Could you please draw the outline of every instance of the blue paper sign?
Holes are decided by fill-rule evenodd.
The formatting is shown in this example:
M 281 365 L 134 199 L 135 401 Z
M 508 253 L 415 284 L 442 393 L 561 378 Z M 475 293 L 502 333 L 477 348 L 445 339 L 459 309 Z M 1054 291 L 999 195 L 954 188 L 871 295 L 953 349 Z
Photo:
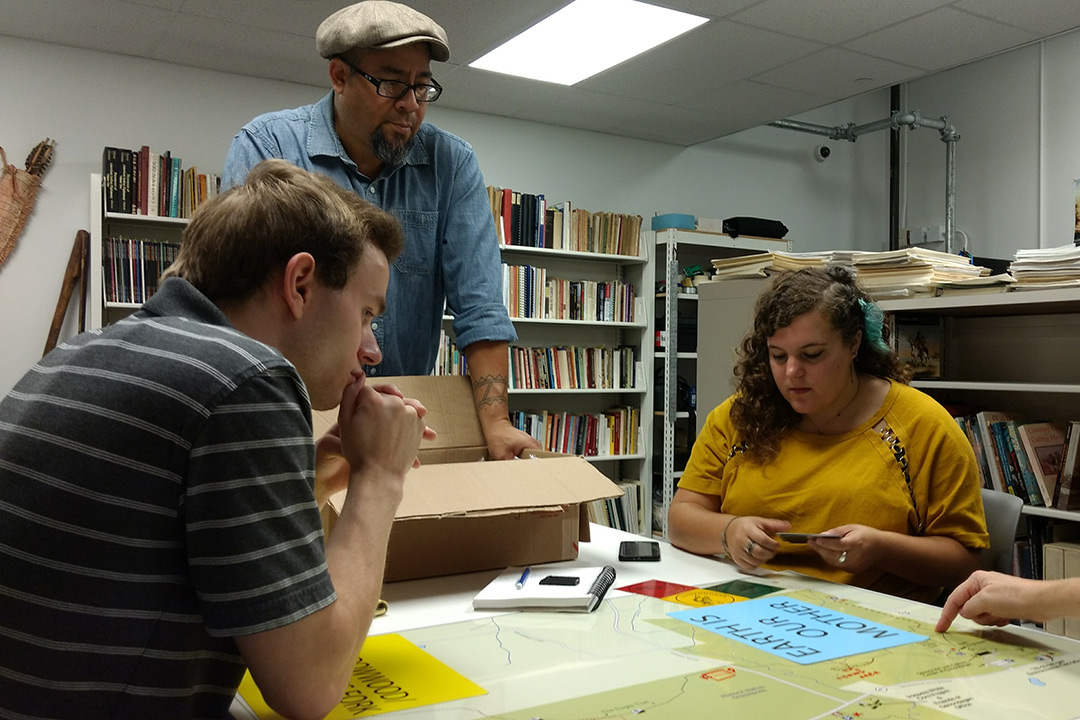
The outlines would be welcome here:
M 879 623 L 781 596 L 773 596 L 722 605 L 672 612 L 669 616 L 747 645 L 802 664 L 809 664 L 925 640 L 927 637 L 896 629 Z

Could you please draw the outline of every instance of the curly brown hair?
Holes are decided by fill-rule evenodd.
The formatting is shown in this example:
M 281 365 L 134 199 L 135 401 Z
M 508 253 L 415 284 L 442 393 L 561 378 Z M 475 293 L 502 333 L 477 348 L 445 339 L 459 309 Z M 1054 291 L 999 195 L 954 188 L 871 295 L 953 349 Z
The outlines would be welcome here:
M 864 329 L 865 317 L 860 300 L 872 304 L 871 298 L 856 283 L 853 273 L 842 265 L 823 268 L 807 268 L 780 274 L 756 300 L 753 329 L 744 338 L 738 350 L 738 359 L 734 370 L 737 386 L 731 412 L 732 421 L 742 441 L 746 455 L 757 462 L 766 462 L 776 456 L 784 432 L 799 422 L 802 416 L 793 409 L 780 392 L 771 371 L 768 341 L 778 330 L 788 326 L 798 317 L 812 311 L 820 311 L 847 343 L 852 343 L 861 330 L 863 335 L 854 360 L 855 371 L 907 383 L 908 378 L 895 353 L 869 340 Z M 887 320 L 882 326 L 882 338 L 887 348 L 890 331 Z

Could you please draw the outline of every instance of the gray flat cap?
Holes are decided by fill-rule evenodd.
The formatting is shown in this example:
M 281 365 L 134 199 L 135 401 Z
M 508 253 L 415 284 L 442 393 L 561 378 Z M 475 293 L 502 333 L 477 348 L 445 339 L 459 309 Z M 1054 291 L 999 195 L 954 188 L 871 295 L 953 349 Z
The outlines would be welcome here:
M 316 45 L 321 57 L 330 58 L 356 48 L 391 48 L 419 42 L 429 42 L 432 60 L 447 61 L 450 55 L 446 34 L 442 27 L 426 16 L 407 6 L 387 0 L 365 0 L 338 10 L 323 21 L 316 32 Z

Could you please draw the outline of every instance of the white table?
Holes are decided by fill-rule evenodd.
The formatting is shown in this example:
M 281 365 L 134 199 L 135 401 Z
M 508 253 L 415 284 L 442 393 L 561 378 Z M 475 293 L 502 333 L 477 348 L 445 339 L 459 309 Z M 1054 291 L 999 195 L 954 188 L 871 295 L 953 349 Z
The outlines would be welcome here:
M 791 573 L 763 572 L 750 576 L 723 559 L 690 555 L 662 541 L 660 562 L 619 562 L 618 542 L 642 538 L 594 524 L 591 542 L 581 544 L 577 560 L 534 566 L 544 568 L 613 565 L 618 575 L 604 603 L 593 613 L 498 613 L 473 611 L 471 598 L 502 570 L 385 584 L 383 596 L 390 606 L 387 614 L 374 620 L 371 635 L 399 634 L 488 692 L 484 695 L 404 710 L 390 717 L 471 720 L 478 717 L 608 717 L 639 713 L 653 720 L 721 714 L 789 720 L 806 720 L 855 714 L 862 699 L 905 710 L 911 719 L 950 716 L 973 719 L 1033 717 L 1069 720 L 1080 715 L 1080 642 L 1024 628 L 982 629 L 960 618 L 949 633 L 889 654 L 888 650 L 807 666 L 763 655 L 763 651 L 729 643 L 718 650 L 712 637 L 666 615 L 687 607 L 620 591 L 616 588 L 654 579 L 704 588 L 738 578 L 828 598 L 832 608 L 853 608 L 889 614 L 878 621 L 898 627 L 911 623 L 927 636 L 940 609 L 844 585 L 837 585 Z M 253 718 L 235 703 L 236 718 Z
M 370 634 L 389 633 L 492 616 L 499 613 L 474 611 L 471 604 L 473 596 L 500 573 L 502 569 L 481 572 L 385 584 L 382 596 L 389 604 L 388 614 L 374 619 Z M 599 566 L 610 565 L 616 568 L 615 588 L 657 578 L 693 585 L 711 584 L 745 576 L 734 565 L 715 558 L 698 556 L 681 550 L 663 541 L 660 562 L 619 562 L 618 557 L 619 542 L 625 540 L 642 540 L 641 536 L 593 524 L 591 528 L 591 541 L 580 545 L 578 559 L 535 566 L 545 568 Z M 613 589 L 609 596 L 625 594 Z

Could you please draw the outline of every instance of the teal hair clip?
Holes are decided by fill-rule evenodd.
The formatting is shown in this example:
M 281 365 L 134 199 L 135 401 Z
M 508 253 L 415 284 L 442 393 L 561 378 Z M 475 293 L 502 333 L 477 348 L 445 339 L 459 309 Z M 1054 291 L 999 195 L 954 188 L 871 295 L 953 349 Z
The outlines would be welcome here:
M 864 319 L 864 336 L 869 342 L 872 348 L 883 354 L 888 354 L 890 350 L 883 337 L 883 328 L 884 316 L 882 310 L 875 303 L 859 298 L 858 303 L 863 313 Z

